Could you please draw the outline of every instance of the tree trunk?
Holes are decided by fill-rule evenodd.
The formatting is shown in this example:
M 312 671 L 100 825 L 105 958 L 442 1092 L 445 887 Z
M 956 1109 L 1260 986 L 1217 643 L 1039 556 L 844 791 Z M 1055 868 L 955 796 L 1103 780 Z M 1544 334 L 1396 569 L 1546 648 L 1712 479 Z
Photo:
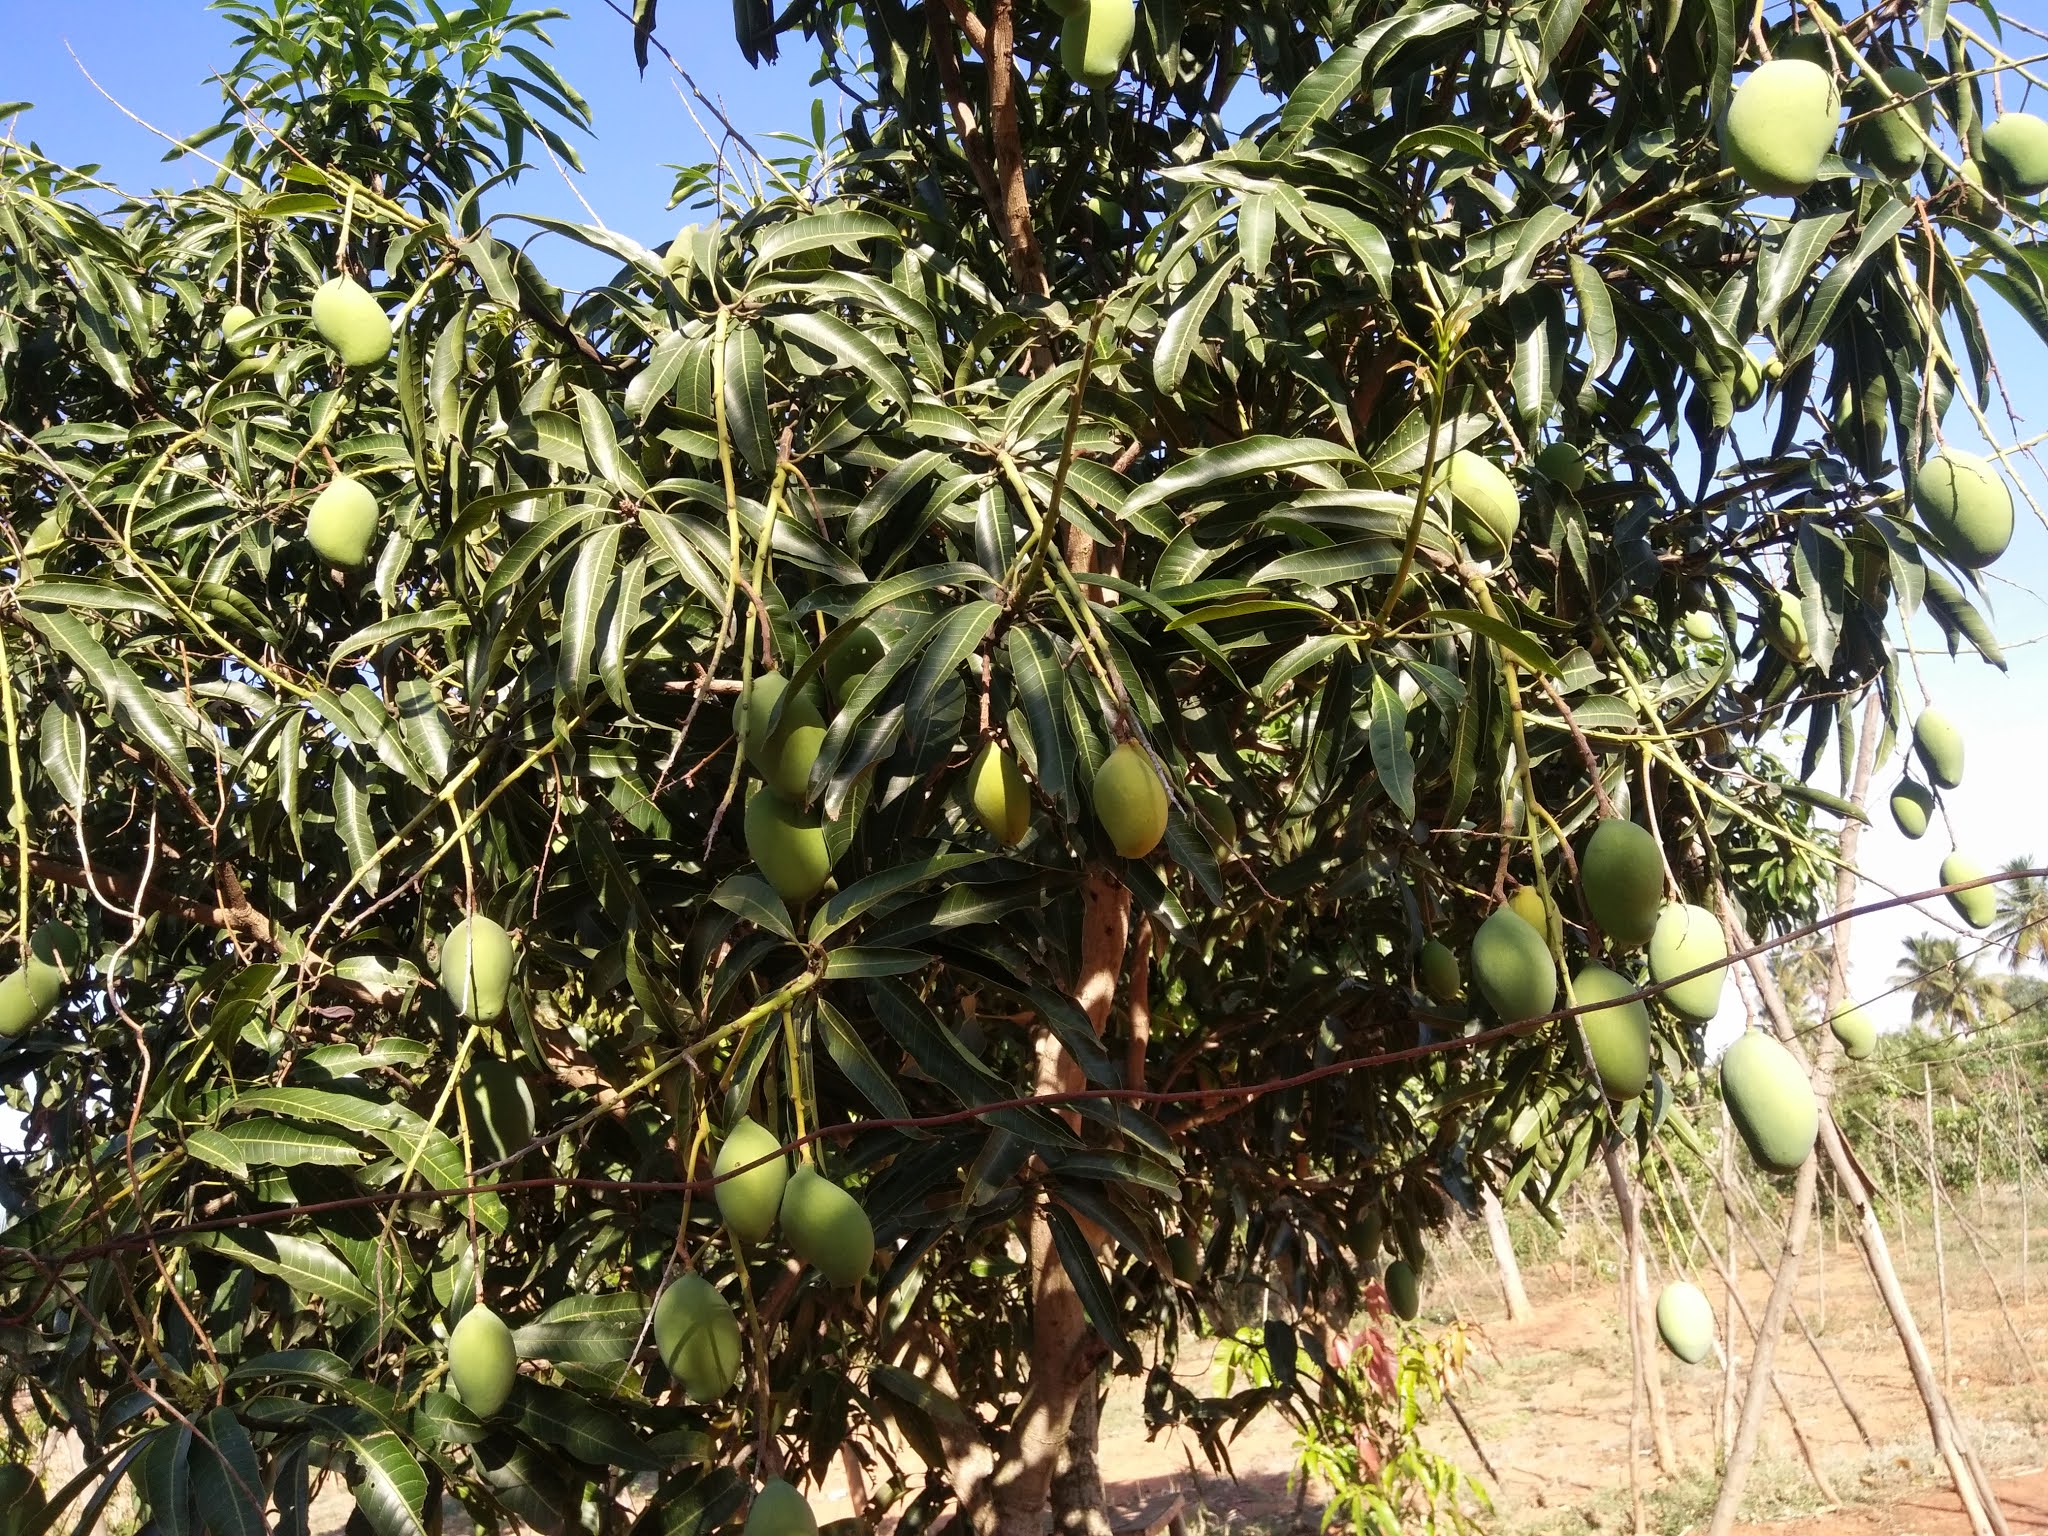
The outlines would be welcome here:
M 1531 1310 L 1504 1211 L 1492 1189 L 1481 1187 L 1480 1194 L 1482 1215 L 1503 1292 L 1508 1322 L 1524 1321 Z
M 1073 1415 L 1052 1484 L 1051 1493 L 1054 1536 L 1112 1536 L 1098 1453 L 1102 1383 L 1099 1372 L 1074 1405 Z
M 1027 1234 L 1033 1305 L 1029 1379 L 1011 1427 L 995 1478 L 996 1520 L 1000 1536 L 1041 1536 L 1057 1467 L 1065 1450 L 1079 1400 L 1092 1393 L 1100 1347 L 1055 1245 L 1049 1218 L 1042 1203 L 1030 1216 Z M 1083 887 L 1083 930 L 1075 994 L 1099 1036 L 1111 1009 L 1129 935 L 1129 893 L 1108 870 L 1094 870 Z M 1084 1086 L 1084 1074 L 1049 1030 L 1037 1032 L 1037 1093 L 1072 1092 Z

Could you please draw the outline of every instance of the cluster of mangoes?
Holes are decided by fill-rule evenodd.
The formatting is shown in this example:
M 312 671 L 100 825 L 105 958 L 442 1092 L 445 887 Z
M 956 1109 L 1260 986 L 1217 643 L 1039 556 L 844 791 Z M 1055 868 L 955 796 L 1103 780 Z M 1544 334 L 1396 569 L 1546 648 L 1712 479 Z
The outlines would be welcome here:
M 1704 907 L 1666 899 L 1662 852 L 1650 832 L 1633 822 L 1611 815 L 1598 822 L 1578 858 L 1578 892 L 1585 911 L 1617 955 L 1647 948 L 1648 971 L 1665 1005 L 1688 1023 L 1706 1023 L 1717 1014 L 1727 973 L 1728 947 L 1719 919 Z M 1481 923 L 1470 945 L 1469 964 L 1477 990 L 1503 1024 L 1541 1019 L 1558 1008 L 1564 931 L 1562 914 L 1533 887 L 1521 887 Z M 1722 1060 L 1722 1086 L 1733 1120 L 1756 1161 L 1775 1172 L 1795 1170 L 1811 1150 L 1818 1128 L 1818 1110 L 1804 1069 L 1790 1051 L 1769 1035 L 1750 1030 Z M 1642 1095 L 1652 1077 L 1652 1032 L 1641 981 L 1591 959 L 1571 977 L 1568 995 L 1596 1077 L 1609 1098 L 1623 1102 Z M 1417 979 L 1425 993 L 1443 1003 L 1462 997 L 1464 980 L 1456 956 L 1438 940 L 1429 940 L 1417 951 Z
M 329 279 L 316 290 L 310 306 L 313 328 L 344 365 L 354 369 L 372 368 L 387 359 L 395 337 L 389 318 L 374 297 L 355 279 L 345 274 Z M 304 531 L 308 544 L 328 565 L 348 571 L 367 562 L 378 532 L 381 510 L 372 490 L 353 476 L 338 473 L 314 498 Z M 262 317 L 238 300 L 223 310 L 221 330 L 223 348 L 236 365 L 229 377 L 261 367 L 262 361 L 251 357 L 266 327 Z
M 785 673 L 769 670 L 749 680 L 740 696 L 735 727 L 745 759 L 760 779 L 748 792 L 742 826 L 747 849 L 761 875 L 785 902 L 795 907 L 816 898 L 830 882 L 835 855 L 819 812 L 805 804 L 813 769 L 827 733 L 823 693 L 815 679 L 792 693 Z M 1142 745 L 1128 741 L 1116 745 L 1095 773 L 1090 790 L 1098 819 L 1116 852 L 1127 858 L 1145 858 L 1164 840 L 1169 802 L 1164 784 Z M 972 758 L 960 787 L 963 807 L 997 843 L 1007 848 L 1022 842 L 1029 830 L 1032 809 L 1029 785 L 1013 754 L 991 739 Z M 857 669 L 829 664 L 823 670 L 842 699 L 879 654 L 878 649 Z M 832 663 L 860 651 L 855 636 L 834 649 Z
M 1951 790 L 1961 785 L 1964 768 L 1964 739 L 1958 726 L 1940 709 L 1930 706 L 1922 710 L 1913 724 L 1913 747 L 1927 782 L 1922 783 L 1907 775 L 1891 791 L 1889 805 L 1895 824 L 1907 838 L 1917 839 L 1924 835 L 1938 801 L 1936 790 Z M 1959 916 L 1973 928 L 1986 929 L 1997 919 L 1997 902 L 1994 886 L 1983 884 L 1948 893 L 1948 901 Z M 1992 871 L 1972 855 L 1953 849 L 1939 866 L 1940 883 L 1945 886 L 1964 885 L 1987 879 Z
M 1723 123 L 1723 144 L 1729 162 L 1752 189 L 1771 196 L 1800 196 L 1821 178 L 1827 158 L 1836 148 L 1842 105 L 1829 44 L 1816 33 L 1787 39 L 1774 58 L 1756 67 L 1734 91 Z M 1905 179 L 1922 170 L 1934 117 L 1934 85 L 1914 68 L 1892 63 L 1858 78 L 1850 98 L 1859 115 L 1845 149 L 1887 178 Z M 2005 113 L 1982 131 L 1981 166 L 1974 160 L 1963 161 L 1963 179 L 1979 186 L 1987 180 L 2000 194 L 2033 197 L 2048 189 L 2048 122 L 2026 112 Z

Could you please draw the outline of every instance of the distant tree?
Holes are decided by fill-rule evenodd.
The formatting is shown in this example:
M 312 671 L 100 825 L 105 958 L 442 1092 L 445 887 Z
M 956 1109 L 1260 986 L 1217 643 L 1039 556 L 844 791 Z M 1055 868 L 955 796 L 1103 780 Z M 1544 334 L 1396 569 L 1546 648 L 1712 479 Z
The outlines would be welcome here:
M 2037 876 L 2019 874 L 2036 866 L 2031 854 L 2010 859 L 2003 867 L 2005 872 L 2019 876 L 1998 887 L 1998 920 L 1994 931 L 2011 965 L 2016 968 L 2031 960 L 2048 960 L 2048 883 Z
M 1833 960 L 1833 947 L 1825 938 L 1814 936 L 1786 946 L 1773 954 L 1769 962 L 1774 979 L 1789 1005 L 1803 1017 L 1810 1017 L 1820 998 L 1824 995 Z
M 1925 1022 L 1952 1034 L 1977 1027 L 1992 1016 L 2000 999 L 2000 978 L 1981 974 L 1978 953 L 1963 954 L 1957 939 L 1932 935 L 1921 935 L 1906 939 L 1903 957 L 1893 979 L 1894 986 L 1909 993 L 1912 1018 L 1915 1023 Z

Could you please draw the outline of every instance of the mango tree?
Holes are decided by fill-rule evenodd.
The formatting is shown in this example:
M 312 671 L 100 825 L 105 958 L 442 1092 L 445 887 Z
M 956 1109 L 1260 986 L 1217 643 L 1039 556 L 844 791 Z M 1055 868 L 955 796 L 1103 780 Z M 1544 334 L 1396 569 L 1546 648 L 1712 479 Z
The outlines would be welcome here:
M 864 1513 L 1008 1534 L 1101 1514 L 1093 1416 L 1104 1372 L 1154 1372 L 1149 1411 L 1221 1442 L 1245 1412 L 1326 1409 L 1358 1384 L 1325 1344 L 1363 1302 L 1380 1352 L 1427 1296 L 1427 1233 L 1482 1183 L 1548 1208 L 1598 1156 L 1614 1170 L 1686 1118 L 1728 954 L 1813 920 L 1853 819 L 1856 700 L 1875 700 L 1864 767 L 1913 715 L 1894 651 L 1908 617 L 1999 661 L 1977 592 L 2012 523 L 2004 475 L 1942 446 L 1993 400 L 1977 286 L 2048 317 L 2048 279 L 2025 243 L 2041 184 L 2017 113 L 1986 129 L 1985 69 L 2011 63 L 1956 13 L 1925 35 L 1894 7 L 1559 4 L 854 4 L 739 7 L 741 47 L 760 61 L 809 39 L 849 109 L 844 134 L 771 160 L 736 138 L 676 183 L 692 223 L 666 243 L 516 211 L 516 175 L 536 142 L 571 162 L 590 109 L 547 60 L 541 14 L 337 0 L 216 1 L 241 31 L 221 124 L 189 142 L 219 173 L 198 191 L 122 194 L 14 139 L 0 148 L 0 490 L 9 542 L 0 612 L 19 1006 L 0 1067 L 26 1132 L 8 1155 L 0 1270 L 9 1376 L 89 1457 L 28 1529 L 90 1520 L 125 1478 L 165 1533 L 303 1525 L 312 1478 L 332 1468 L 383 1536 L 429 1529 L 450 1494 L 482 1521 L 662 1532 L 805 1528 L 803 1489 L 840 1463 Z M 1191 1307 L 1214 1317 L 1248 1284 L 1270 1296 L 1266 1380 L 1226 1401 L 1186 1392 L 1159 1368 Z M 1773 1094 L 1814 1115 L 1801 1147 L 1768 1105 L 1758 1145 L 1810 1184 L 1831 1069 L 1758 1034 Z M 1361 1494 L 1384 1521 L 1459 1520 L 1416 1476 Z M 560 239 L 597 253 L 608 279 L 571 293 L 542 264 Z M 640 0 L 630 41 L 657 67 L 676 23 Z M 1836 746 L 1842 795 L 1810 785 Z

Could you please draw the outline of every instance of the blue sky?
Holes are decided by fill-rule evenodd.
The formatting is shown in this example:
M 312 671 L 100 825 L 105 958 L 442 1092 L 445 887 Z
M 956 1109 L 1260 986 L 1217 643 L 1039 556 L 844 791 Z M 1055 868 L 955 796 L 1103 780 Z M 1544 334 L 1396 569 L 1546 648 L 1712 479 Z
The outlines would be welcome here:
M 229 58 L 230 29 L 199 0 L 0 0 L 0 100 L 34 101 L 14 130 L 62 161 L 99 163 L 116 183 L 148 187 L 203 181 L 211 169 L 200 162 L 162 163 L 164 144 L 102 97 L 80 72 L 80 63 L 127 109 L 172 134 L 186 134 L 217 119 L 220 93 L 206 77 Z M 2048 737 L 2048 531 L 2024 504 L 2013 548 L 1990 575 L 1995 624 L 2010 648 L 2011 672 L 2003 675 L 1973 658 L 1922 657 L 1921 672 L 1929 691 L 1967 732 L 1969 763 L 1965 787 L 1949 798 L 1958 844 L 1993 866 L 2021 853 L 2048 860 L 2048 819 L 2041 791 Z M 683 105 L 672 73 L 657 56 L 642 80 L 632 61 L 629 28 L 600 0 L 566 0 L 572 16 L 549 24 L 561 69 L 593 105 L 597 137 L 581 146 L 588 171 L 579 190 L 607 223 L 655 246 L 669 238 L 685 216 L 667 210 L 672 164 L 708 159 L 708 146 Z M 764 135 L 778 129 L 809 138 L 812 45 L 793 38 L 780 65 L 751 70 L 733 43 L 729 0 L 663 0 L 661 36 L 739 129 L 772 154 Z M 1984 301 L 2013 402 L 2035 418 L 2016 431 L 1994 410 L 1997 430 L 2009 440 L 2040 430 L 2045 384 L 2041 345 L 1994 297 Z M 1876 881 L 1901 892 L 1933 885 L 1948 842 L 1939 827 L 1917 844 L 1903 839 L 1881 811 L 1865 842 L 1865 868 Z M 1947 913 L 1939 902 L 1926 918 L 1905 910 L 1859 922 L 1852 946 L 1852 991 L 1867 998 L 1885 989 L 1903 938 Z M 563 180 L 545 163 L 528 173 L 503 204 L 578 220 L 586 216 Z M 549 257 L 550 268 L 578 281 L 601 274 L 581 248 L 565 244 Z M 1957 446 L 1983 446 L 1959 406 L 1948 421 Z M 2048 507 L 2048 479 L 2015 460 L 2037 502 Z M 1874 1009 L 1884 1024 L 1903 1021 L 1903 1003 L 1888 998 Z M 1877 806 L 1899 771 L 1897 757 L 1878 774 Z M 1935 647 L 1937 631 L 1923 619 L 1914 632 L 1921 646 Z M 1715 1036 L 1740 1023 L 1731 1010 Z

